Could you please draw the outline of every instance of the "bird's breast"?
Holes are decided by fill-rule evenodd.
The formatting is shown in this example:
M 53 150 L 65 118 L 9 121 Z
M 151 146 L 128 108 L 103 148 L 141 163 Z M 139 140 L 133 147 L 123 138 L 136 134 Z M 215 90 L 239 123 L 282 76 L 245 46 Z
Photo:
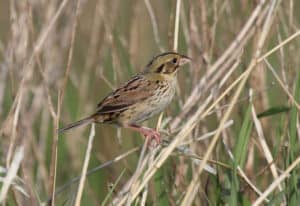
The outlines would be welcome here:
M 174 96 L 175 92 L 175 87 L 176 82 L 164 81 L 158 81 L 154 83 L 158 85 L 157 86 L 156 88 L 149 97 L 143 101 L 131 106 L 124 114 L 125 117 L 126 115 L 126 124 L 137 123 L 138 123 L 142 122 L 163 111 L 171 102 Z

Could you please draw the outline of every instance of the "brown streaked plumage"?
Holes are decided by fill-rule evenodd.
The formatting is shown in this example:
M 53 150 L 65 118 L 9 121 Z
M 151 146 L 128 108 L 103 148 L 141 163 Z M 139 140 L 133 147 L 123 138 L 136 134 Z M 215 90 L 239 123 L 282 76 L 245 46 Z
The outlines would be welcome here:
M 179 67 L 191 61 L 189 57 L 173 52 L 166 52 L 168 53 L 163 53 L 153 58 L 147 65 L 143 72 L 135 76 L 123 85 L 105 97 L 97 106 L 97 110 L 95 113 L 88 117 L 70 124 L 63 128 L 59 129 L 59 132 L 63 132 L 73 128 L 88 124 L 92 122 L 114 124 L 123 127 L 138 131 L 146 137 L 154 138 L 159 144 L 160 140 L 160 134 L 153 129 L 140 126 L 138 124 L 161 112 L 168 106 L 174 96 L 176 84 L 177 83 L 176 76 Z

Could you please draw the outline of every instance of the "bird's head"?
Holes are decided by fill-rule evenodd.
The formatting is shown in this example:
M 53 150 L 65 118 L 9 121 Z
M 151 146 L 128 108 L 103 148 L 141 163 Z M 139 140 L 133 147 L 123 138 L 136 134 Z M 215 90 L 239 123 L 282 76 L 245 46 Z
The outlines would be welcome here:
M 143 73 L 146 74 L 158 74 L 164 76 L 169 76 L 174 77 L 180 67 L 192 61 L 189 57 L 173 52 L 166 52 L 154 57 L 147 65 Z

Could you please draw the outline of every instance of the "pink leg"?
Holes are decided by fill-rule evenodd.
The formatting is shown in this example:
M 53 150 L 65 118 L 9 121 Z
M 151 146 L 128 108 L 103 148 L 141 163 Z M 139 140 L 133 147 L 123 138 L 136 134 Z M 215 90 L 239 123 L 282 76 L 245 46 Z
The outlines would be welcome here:
M 156 142 L 158 146 L 161 142 L 161 138 L 160 133 L 153 129 L 145 127 L 143 127 L 136 125 L 127 125 L 129 126 L 125 126 L 125 128 L 128 128 L 133 130 L 136 131 L 140 132 L 145 138 L 150 138 L 150 141 L 149 144 L 153 138 Z

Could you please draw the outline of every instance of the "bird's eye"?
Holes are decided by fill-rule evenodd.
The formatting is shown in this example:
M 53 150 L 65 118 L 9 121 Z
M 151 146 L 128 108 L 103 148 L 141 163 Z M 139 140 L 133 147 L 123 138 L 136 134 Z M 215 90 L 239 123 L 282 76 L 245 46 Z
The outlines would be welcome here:
M 177 63 L 177 58 L 173 58 L 172 62 L 175 64 Z

